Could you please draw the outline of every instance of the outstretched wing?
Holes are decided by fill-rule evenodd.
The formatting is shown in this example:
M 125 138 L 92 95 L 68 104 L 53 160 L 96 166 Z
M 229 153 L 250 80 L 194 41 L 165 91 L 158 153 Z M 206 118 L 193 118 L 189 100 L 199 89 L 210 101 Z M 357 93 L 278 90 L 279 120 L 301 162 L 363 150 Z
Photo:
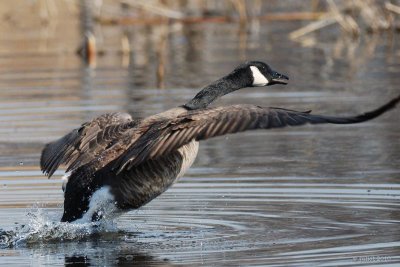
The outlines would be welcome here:
M 306 124 L 320 124 L 324 123 L 341 124 L 350 124 L 363 122 L 375 118 L 395 106 L 400 100 L 399 96 L 375 110 L 356 116 L 341 117 L 318 115 L 311 114 L 311 111 L 303 112 L 279 108 L 268 108 L 252 105 L 236 105 L 198 110 L 190 111 L 179 116 L 175 119 L 153 125 L 148 131 L 144 134 L 125 152 L 115 162 L 113 167 L 119 172 L 126 168 L 128 170 L 134 166 L 136 166 L 148 159 L 155 158 L 171 152 L 188 143 L 192 140 L 202 140 L 217 136 L 245 131 L 249 130 L 279 128 L 289 126 L 298 126 Z
M 123 134 L 125 130 L 136 125 L 138 121 L 134 121 L 130 115 L 126 113 L 107 113 L 96 118 L 89 122 L 84 123 L 81 127 L 73 130 L 69 133 L 61 138 L 53 142 L 46 145 L 42 151 L 40 163 L 42 171 L 50 177 L 53 175 L 56 170 L 61 164 L 65 164 L 67 168 L 67 171 L 73 170 L 85 164 L 95 158 L 98 154 L 109 146 L 111 146 L 116 139 Z

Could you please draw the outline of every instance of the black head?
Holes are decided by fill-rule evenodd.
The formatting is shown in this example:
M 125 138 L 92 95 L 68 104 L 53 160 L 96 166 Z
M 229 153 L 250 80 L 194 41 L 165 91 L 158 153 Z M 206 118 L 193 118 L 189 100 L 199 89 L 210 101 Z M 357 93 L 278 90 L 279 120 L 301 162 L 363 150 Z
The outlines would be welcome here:
M 235 71 L 245 71 L 250 74 L 249 80 L 251 80 L 250 86 L 254 87 L 263 86 L 269 86 L 275 84 L 287 84 L 289 79 L 286 75 L 281 74 L 271 69 L 269 65 L 263 62 L 259 61 L 249 61 L 241 65 L 236 68 Z

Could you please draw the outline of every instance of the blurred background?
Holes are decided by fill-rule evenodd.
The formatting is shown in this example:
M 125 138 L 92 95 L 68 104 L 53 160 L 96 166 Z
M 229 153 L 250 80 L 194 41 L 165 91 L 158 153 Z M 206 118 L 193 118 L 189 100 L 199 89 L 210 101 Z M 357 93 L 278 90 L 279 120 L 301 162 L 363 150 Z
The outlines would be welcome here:
M 50 181 L 38 170 L 40 151 L 44 145 L 99 114 L 112 111 L 126 111 L 137 117 L 143 117 L 186 103 L 202 87 L 231 71 L 237 65 L 247 60 L 265 61 L 278 71 L 290 77 L 289 85 L 243 89 L 218 100 L 216 104 L 247 103 L 301 110 L 311 110 L 315 113 L 335 115 L 353 114 L 370 110 L 400 94 L 400 1 L 396 0 L 113 0 L 15 0 L 0 2 L 0 229 L 15 229 L 24 223 L 36 231 L 25 247 L 1 249 L 0 265 L 64 265 L 77 263 L 110 266 L 127 264 L 172 266 L 176 264 L 213 265 L 253 265 L 270 263 L 276 266 L 310 266 L 317 263 L 321 266 L 339 266 L 363 264 L 372 256 L 376 264 L 400 262 L 400 216 L 399 212 L 400 188 L 400 114 L 398 108 L 373 121 L 358 125 L 305 127 L 255 132 L 213 139 L 203 143 L 194 166 L 182 180 L 164 194 L 137 212 L 131 212 L 118 219 L 118 233 L 81 240 L 81 235 L 61 236 L 72 241 L 64 242 L 45 229 L 48 221 L 58 221 L 62 211 L 61 170 Z
M 354 0 L 350 1 L 328 0 L 281 1 L 241 0 L 214 1 L 210 0 L 126 0 L 122 1 L 92 0 L 19 0 L 0 3 L 1 32 L 0 43 L 0 81 L 2 106 L 8 108 L 6 99 L 17 101 L 13 106 L 21 104 L 29 111 L 26 116 L 33 116 L 35 109 L 28 109 L 32 105 L 46 110 L 38 115 L 44 120 L 54 119 L 56 124 L 67 110 L 69 117 L 79 113 L 78 120 L 70 123 L 74 125 L 84 117 L 89 119 L 100 111 L 115 110 L 127 110 L 138 116 L 144 116 L 187 100 L 201 87 L 229 72 L 238 64 L 247 60 L 263 60 L 291 78 L 290 85 L 284 88 L 267 88 L 272 92 L 286 91 L 294 94 L 302 91 L 315 92 L 308 96 L 308 100 L 323 94 L 342 96 L 349 92 L 345 99 L 371 97 L 369 92 L 377 92 L 373 82 L 365 88 L 363 81 L 369 78 L 379 86 L 378 95 L 385 99 L 391 96 L 391 84 L 398 84 L 398 60 L 400 56 L 398 41 L 400 2 L 394 1 Z M 248 91 L 237 92 L 238 99 L 249 98 L 252 103 L 255 98 Z M 49 136 L 39 131 L 34 124 L 36 139 L 49 140 Z M 3 138 L 18 138 L 6 130 Z M 84 107 L 80 107 L 79 101 L 86 101 Z M 22 131 L 31 130 L 26 124 Z M 299 98 L 288 101 L 299 102 Z M 148 106 L 150 101 L 155 108 Z M 20 129 L 11 129 L 15 133 Z M 82 116 L 81 109 L 86 110 Z

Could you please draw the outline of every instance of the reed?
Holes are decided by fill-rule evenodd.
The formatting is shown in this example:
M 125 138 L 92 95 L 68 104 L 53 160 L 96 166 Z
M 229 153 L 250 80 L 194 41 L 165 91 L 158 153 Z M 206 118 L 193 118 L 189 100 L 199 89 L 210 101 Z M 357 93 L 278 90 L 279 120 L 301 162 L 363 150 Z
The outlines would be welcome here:
M 324 0 L 326 12 L 325 15 L 316 21 L 309 24 L 289 34 L 291 39 L 296 39 L 301 37 L 314 31 L 320 30 L 333 24 L 340 26 L 345 32 L 353 36 L 359 36 L 363 34 L 374 33 L 390 30 L 394 25 L 394 19 L 390 16 L 391 11 L 400 15 L 400 6 L 397 6 L 387 1 L 371 0 L 362 0 L 344 1 Z

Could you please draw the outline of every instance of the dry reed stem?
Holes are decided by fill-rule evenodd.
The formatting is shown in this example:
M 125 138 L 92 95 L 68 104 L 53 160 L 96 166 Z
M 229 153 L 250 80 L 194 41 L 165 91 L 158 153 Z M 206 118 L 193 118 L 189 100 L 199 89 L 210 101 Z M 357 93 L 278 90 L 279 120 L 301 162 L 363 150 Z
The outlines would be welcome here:
M 163 5 L 159 4 L 153 4 L 147 1 L 137 0 L 125 0 L 120 2 L 126 5 L 137 7 L 142 9 L 150 13 L 173 19 L 181 19 L 185 17 L 183 13 L 168 8 Z
M 347 15 L 343 15 L 333 0 L 327 0 L 327 2 L 332 14 L 337 21 L 342 27 L 345 31 L 354 35 L 359 35 L 360 31 L 360 30 L 357 24 L 353 18 Z
M 94 67 L 96 64 L 96 57 L 97 53 L 96 42 L 96 38 L 92 32 L 87 30 L 84 34 L 84 38 L 81 45 L 78 49 L 77 53 L 86 61 L 90 67 Z
M 384 12 L 383 6 L 379 2 L 370 0 L 353 0 L 354 8 L 359 10 L 361 17 L 364 21 L 368 28 L 368 30 L 372 30 L 374 32 L 381 30 L 385 30 L 389 28 L 390 24 Z
M 233 4 L 239 15 L 239 21 L 241 25 L 246 24 L 248 19 L 247 12 L 247 6 L 244 0 L 231 0 Z
M 366 26 L 367 30 L 374 32 L 381 30 L 385 30 L 389 28 L 390 24 L 382 9 L 381 2 L 369 0 L 353 0 L 339 9 L 334 0 L 326 0 L 329 8 L 330 12 L 320 20 L 312 23 L 290 33 L 289 36 L 292 39 L 296 39 L 312 32 L 333 24 L 336 22 L 347 32 L 357 36 L 361 33 L 360 23 L 363 22 Z M 400 7 L 387 2 L 386 1 L 385 8 L 387 9 L 400 14 Z M 356 21 L 355 16 L 359 14 L 362 21 Z M 353 16 L 346 14 L 350 11 Z
M 335 18 L 331 17 L 327 17 L 326 18 L 322 18 L 322 19 L 311 23 L 299 29 L 294 31 L 289 34 L 289 38 L 293 40 L 310 33 L 333 24 L 337 22 L 337 21 Z
M 389 2 L 385 2 L 385 8 L 390 11 L 395 13 L 400 14 L 400 6 L 395 5 Z
M 179 22 L 187 24 L 200 23 L 228 23 L 236 21 L 233 18 L 225 16 L 214 16 L 210 17 L 187 17 L 180 19 L 176 19 L 166 20 L 165 18 L 153 17 L 148 18 L 138 17 L 120 17 L 116 18 L 114 17 L 110 18 L 104 17 L 95 17 L 96 21 L 102 24 L 107 25 L 144 25 L 165 24 L 171 22 Z M 290 12 L 286 13 L 274 13 L 266 15 L 256 17 L 254 18 L 263 21 L 284 21 L 307 20 L 313 20 L 318 19 L 322 17 L 327 14 L 324 12 L 319 12 L 315 13 L 309 12 Z

